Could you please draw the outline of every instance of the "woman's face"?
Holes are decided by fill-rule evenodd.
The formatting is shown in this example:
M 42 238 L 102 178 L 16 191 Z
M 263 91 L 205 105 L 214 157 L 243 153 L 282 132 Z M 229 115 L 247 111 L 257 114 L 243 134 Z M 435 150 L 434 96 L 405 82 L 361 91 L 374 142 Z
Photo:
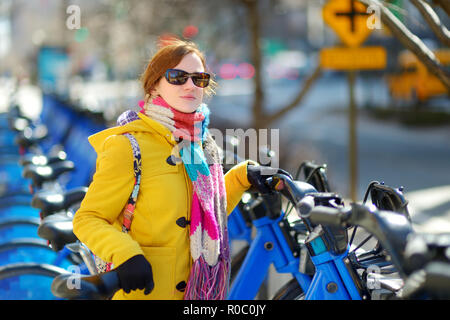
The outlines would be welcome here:
M 184 85 L 173 85 L 167 82 L 166 78 L 163 76 L 157 83 L 154 89 L 154 94 L 160 95 L 170 106 L 179 111 L 185 113 L 192 113 L 199 107 L 203 99 L 203 89 L 194 85 L 190 77 Z M 199 72 L 203 72 L 205 71 L 201 60 L 196 53 L 189 53 L 183 57 L 179 64 L 172 69 L 179 69 L 190 73 Z

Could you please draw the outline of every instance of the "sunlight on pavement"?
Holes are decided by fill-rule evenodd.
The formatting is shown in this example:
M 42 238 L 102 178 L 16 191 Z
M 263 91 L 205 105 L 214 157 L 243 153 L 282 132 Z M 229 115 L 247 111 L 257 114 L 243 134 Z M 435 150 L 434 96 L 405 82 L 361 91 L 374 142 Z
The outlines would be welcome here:
M 406 193 L 405 196 L 409 201 L 408 208 L 417 231 L 422 232 L 440 233 L 445 232 L 450 232 L 450 185 L 447 185 L 420 190 Z

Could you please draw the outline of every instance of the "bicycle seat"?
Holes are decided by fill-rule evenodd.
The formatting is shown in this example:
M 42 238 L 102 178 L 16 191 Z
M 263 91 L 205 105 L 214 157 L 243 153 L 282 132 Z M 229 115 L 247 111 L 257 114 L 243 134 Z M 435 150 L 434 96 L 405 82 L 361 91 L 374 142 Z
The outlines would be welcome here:
M 62 173 L 68 172 L 74 170 L 75 167 L 73 162 L 68 160 L 63 161 L 52 164 L 45 166 L 41 166 L 29 165 L 24 168 L 23 173 L 23 177 L 31 179 L 34 186 L 41 187 L 44 182 L 56 180 Z
M 396 189 L 383 184 L 385 183 L 372 182 L 369 186 L 370 193 L 372 202 L 377 208 L 381 210 L 392 211 L 403 214 L 411 221 L 410 215 L 407 207 L 408 203 L 407 199 L 403 196 L 402 188 Z
M 32 164 L 32 165 L 41 166 L 50 164 L 66 160 L 67 156 L 65 152 L 61 151 L 54 155 L 43 155 L 27 154 L 22 157 L 19 161 L 20 165 L 25 166 Z
M 38 143 L 44 139 L 48 136 L 48 131 L 46 126 L 44 125 L 40 125 L 33 128 L 27 127 L 21 132 L 17 135 L 15 139 L 15 143 L 22 147 L 27 148 Z
M 304 181 L 311 184 L 317 191 L 322 192 L 329 192 L 330 189 L 326 172 L 327 164 L 319 165 L 314 163 L 310 161 L 304 161 L 300 166 L 300 172 L 303 168 L 304 176 Z
M 54 214 L 43 219 L 38 229 L 38 236 L 49 241 L 53 250 L 55 251 L 59 251 L 67 244 L 77 241 L 77 237 L 73 234 L 73 228 L 72 219 L 63 214 Z
M 63 193 L 47 192 L 43 191 L 36 193 L 33 197 L 31 202 L 31 206 L 35 208 L 41 209 L 41 217 L 44 218 L 52 214 L 62 210 L 67 210 L 71 206 L 78 202 L 82 201 L 88 189 L 87 187 L 79 187 L 67 191 Z

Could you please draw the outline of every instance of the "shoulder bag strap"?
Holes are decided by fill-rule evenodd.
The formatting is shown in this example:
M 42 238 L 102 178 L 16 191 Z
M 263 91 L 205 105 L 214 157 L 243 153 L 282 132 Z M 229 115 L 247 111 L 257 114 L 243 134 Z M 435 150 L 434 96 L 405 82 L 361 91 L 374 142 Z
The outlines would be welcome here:
M 131 224 L 133 217 L 140 185 L 141 177 L 141 154 L 138 142 L 137 141 L 134 136 L 128 133 L 123 134 L 129 139 L 132 147 L 133 155 L 134 177 L 135 177 L 134 182 L 134 187 L 127 203 L 124 209 L 123 216 L 123 222 L 122 231 L 126 233 L 130 230 Z

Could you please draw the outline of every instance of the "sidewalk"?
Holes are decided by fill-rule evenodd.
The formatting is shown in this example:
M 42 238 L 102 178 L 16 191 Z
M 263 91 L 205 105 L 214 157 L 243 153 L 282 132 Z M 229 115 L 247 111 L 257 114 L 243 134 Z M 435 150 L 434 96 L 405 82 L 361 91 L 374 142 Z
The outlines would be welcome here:
M 442 232 L 450 233 L 450 185 L 442 186 L 409 192 L 405 194 L 406 197 L 409 201 L 408 207 L 414 224 L 415 230 L 418 232 L 437 233 L 444 233 Z

